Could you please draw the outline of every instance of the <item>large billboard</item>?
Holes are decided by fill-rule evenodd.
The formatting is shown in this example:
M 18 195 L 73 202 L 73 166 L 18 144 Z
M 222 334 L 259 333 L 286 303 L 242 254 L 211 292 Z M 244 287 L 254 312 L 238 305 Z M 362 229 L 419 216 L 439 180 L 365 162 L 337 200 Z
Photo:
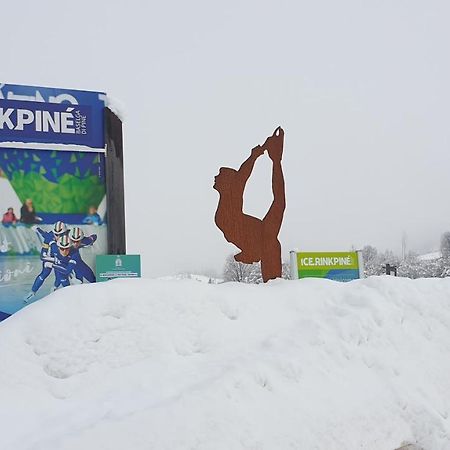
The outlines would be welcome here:
M 2 221 L 0 228 L 0 319 L 41 298 L 56 289 L 75 283 L 89 283 L 95 281 L 95 259 L 98 254 L 108 254 L 106 205 L 105 126 L 104 114 L 106 97 L 104 93 L 16 85 L 0 84 L 0 214 Z
M 350 281 L 356 279 L 362 278 L 362 260 L 359 252 L 353 251 L 348 252 L 291 252 L 291 276 L 296 279 L 299 278 L 307 278 L 311 277 L 318 278 L 325 278 L 338 281 Z

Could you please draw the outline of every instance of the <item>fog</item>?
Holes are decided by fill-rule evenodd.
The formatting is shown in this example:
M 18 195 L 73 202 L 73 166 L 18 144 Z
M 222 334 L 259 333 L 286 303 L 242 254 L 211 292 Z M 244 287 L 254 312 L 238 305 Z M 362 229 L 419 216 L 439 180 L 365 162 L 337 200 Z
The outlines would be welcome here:
M 119 104 L 124 116 L 127 233 L 128 253 L 142 253 L 144 276 L 157 276 L 184 271 L 221 271 L 226 256 L 238 250 L 226 241 L 213 221 L 219 195 L 211 186 L 220 166 L 238 168 L 254 146 L 263 142 L 279 124 L 285 129 L 284 169 L 287 206 L 280 238 L 286 260 L 290 249 L 315 250 L 345 250 L 370 245 L 400 253 L 402 234 L 406 233 L 408 250 L 427 252 L 439 247 L 440 233 L 450 229 L 449 170 L 450 61 L 448 57 L 450 5 L 445 1 L 306 1 L 148 2 L 80 1 L 73 3 L 51 1 L 3 3 L 1 10 L 2 30 L 1 82 L 106 91 Z M 271 201 L 271 163 L 266 155 L 258 161 L 246 192 L 245 212 L 263 217 Z

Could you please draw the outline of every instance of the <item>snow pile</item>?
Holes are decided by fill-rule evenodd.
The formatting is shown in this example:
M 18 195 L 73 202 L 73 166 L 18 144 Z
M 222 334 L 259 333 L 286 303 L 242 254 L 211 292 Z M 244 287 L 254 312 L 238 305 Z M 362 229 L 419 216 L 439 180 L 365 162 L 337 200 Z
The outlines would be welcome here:
M 126 121 L 127 113 L 126 115 L 126 110 L 125 106 L 123 102 L 117 98 L 110 95 L 106 95 L 108 96 L 102 96 L 102 100 L 106 101 L 105 102 L 105 106 L 109 108 L 122 122 L 122 123 Z
M 227 284 L 215 285 L 195 281 L 125 280 L 66 288 L 34 304 L 0 324 L 0 425 L 2 450 L 159 449 L 175 450 L 292 449 L 354 450 L 359 449 L 392 450 L 413 442 L 427 450 L 450 449 L 450 279 L 416 280 L 376 277 L 344 284 L 323 280 L 278 281 L 263 285 Z
M 182 272 L 175 275 L 171 275 L 159 277 L 158 279 L 161 280 L 171 281 L 176 280 L 187 280 L 185 279 L 194 280 L 200 282 L 212 284 L 219 284 L 224 282 L 224 280 L 220 278 L 204 275 L 186 272 Z

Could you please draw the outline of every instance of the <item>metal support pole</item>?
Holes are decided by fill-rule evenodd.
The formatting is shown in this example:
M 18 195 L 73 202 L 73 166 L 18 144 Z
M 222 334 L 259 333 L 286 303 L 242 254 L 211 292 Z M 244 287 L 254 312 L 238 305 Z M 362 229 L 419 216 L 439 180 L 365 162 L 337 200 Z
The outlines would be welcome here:
M 362 279 L 365 277 L 364 272 L 364 262 L 362 252 L 362 250 L 357 250 L 358 263 L 359 271 L 359 278 Z
M 298 275 L 297 253 L 296 251 L 290 251 L 290 274 L 291 280 L 295 280 L 299 278 Z
M 106 173 L 107 219 L 108 254 L 126 254 L 125 212 L 124 193 L 123 147 L 122 121 L 108 108 L 105 108 L 105 134 L 106 150 L 105 167 Z

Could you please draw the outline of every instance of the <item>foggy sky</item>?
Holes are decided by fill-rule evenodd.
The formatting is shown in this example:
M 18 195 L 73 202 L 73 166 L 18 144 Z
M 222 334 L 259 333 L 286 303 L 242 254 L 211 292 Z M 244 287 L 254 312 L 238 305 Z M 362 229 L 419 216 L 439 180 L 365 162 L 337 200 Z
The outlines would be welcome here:
M 368 244 L 400 253 L 402 233 L 406 231 L 408 249 L 423 252 L 438 248 L 440 233 L 450 229 L 449 174 L 450 118 L 449 3 L 444 1 L 255 1 L 126 2 L 81 0 L 75 1 L 3 2 L 0 12 L 2 20 L 1 82 L 105 91 L 121 103 L 124 115 L 128 253 L 142 253 L 144 276 L 156 276 L 188 270 L 197 271 L 212 269 L 220 272 L 226 256 L 238 249 L 227 243 L 213 221 L 219 194 L 211 188 L 220 165 L 238 168 L 254 146 L 262 143 L 279 124 L 286 130 L 283 164 L 286 182 L 287 208 L 280 238 L 286 260 L 290 249 L 317 250 L 346 250 Z M 246 192 L 245 211 L 262 217 L 271 201 L 269 158 L 259 159 Z

